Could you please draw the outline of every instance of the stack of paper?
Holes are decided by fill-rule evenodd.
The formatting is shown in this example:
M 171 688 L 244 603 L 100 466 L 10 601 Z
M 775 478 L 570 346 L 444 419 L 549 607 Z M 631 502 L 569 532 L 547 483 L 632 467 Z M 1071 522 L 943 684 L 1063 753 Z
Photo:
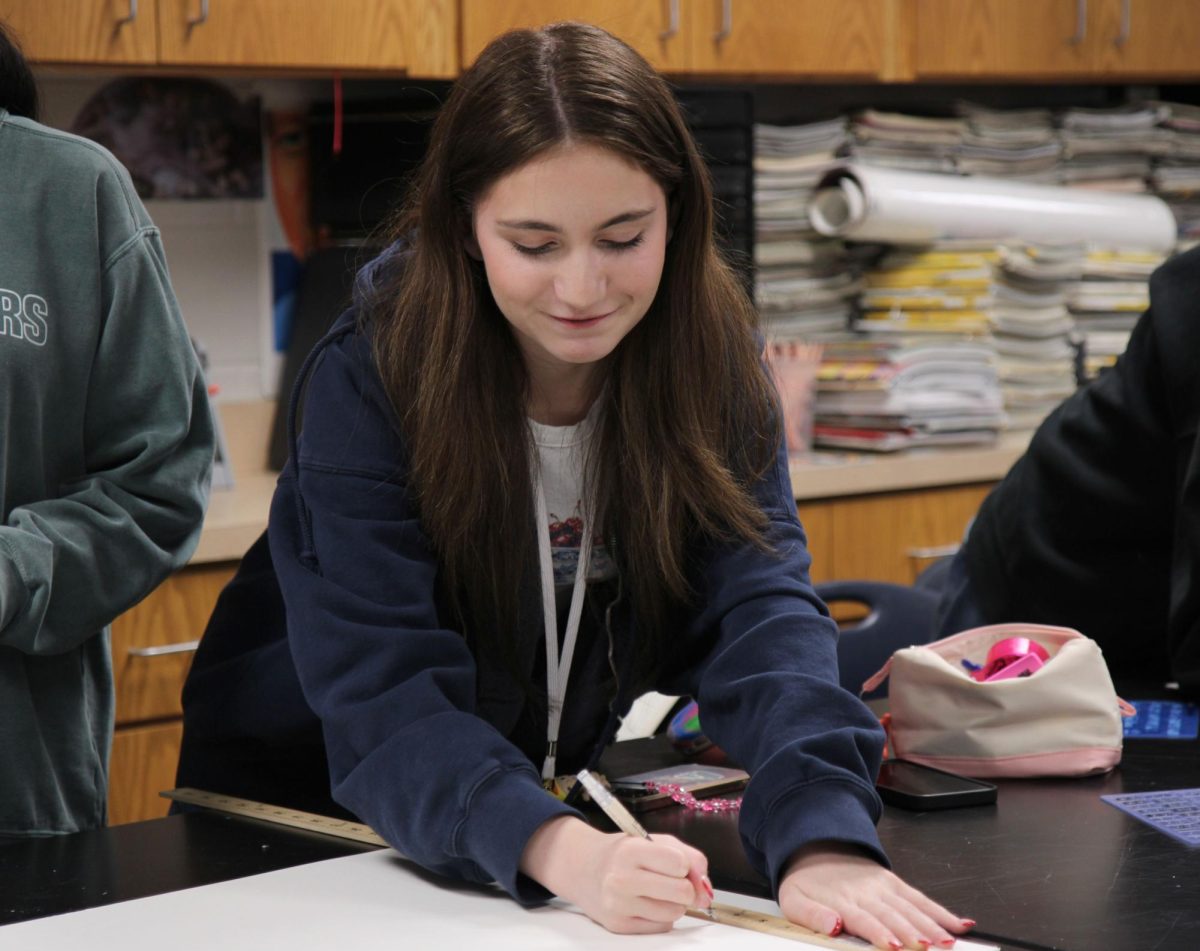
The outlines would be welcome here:
M 992 349 L 984 343 L 927 335 L 921 337 L 845 335 L 824 342 L 824 358 L 819 372 L 814 436 L 817 447 L 888 451 L 922 445 L 973 444 L 992 442 L 1005 423 Z
M 1064 183 L 1107 190 L 1146 191 L 1152 157 L 1164 155 L 1172 148 L 1173 136 L 1170 131 L 1159 127 L 1165 111 L 1147 104 L 1103 109 L 1076 108 L 1068 110 L 1061 116 L 1063 156 L 1062 178 Z
M 859 301 L 861 312 L 854 324 L 855 329 L 872 333 L 926 333 L 986 336 L 989 331 L 988 314 L 992 301 L 992 263 L 997 255 L 993 245 L 970 242 L 941 242 L 921 249 L 895 250 L 887 254 L 864 274 L 864 289 Z
M 1093 250 L 1086 255 L 1080 280 L 1069 291 L 1067 301 L 1083 339 L 1083 377 L 1091 379 L 1104 369 L 1112 365 L 1124 350 L 1136 321 L 1149 304 L 1148 279 L 1153 270 L 1163 262 L 1164 255 L 1138 251 Z
M 957 154 L 967 125 L 964 119 L 917 116 L 869 109 L 857 114 L 853 123 L 853 141 L 849 153 L 853 160 L 863 163 L 918 171 L 955 172 Z
M 1072 393 L 1076 384 L 1076 351 L 1070 340 L 1075 323 L 1066 305 L 1067 291 L 1081 278 L 1085 249 L 1081 244 L 1041 245 L 1026 242 L 1001 245 L 995 267 L 996 278 L 994 300 L 990 317 L 1000 383 L 1011 429 L 1033 429 L 1063 399 Z
M 1189 245 L 1200 239 L 1200 106 L 1160 102 L 1153 104 L 1163 111 L 1162 127 L 1172 132 L 1171 149 L 1165 154 L 1155 158 L 1151 180 L 1153 189 L 1171 208 L 1178 222 L 1181 244 Z
M 1058 169 L 1062 148 L 1053 124 L 1052 114 L 1046 109 L 1002 110 L 989 109 L 969 103 L 959 103 L 957 108 L 967 123 L 957 155 L 957 169 L 964 174 L 977 174 L 1050 184 L 1058 184 Z
M 842 118 L 796 126 L 756 125 L 754 130 L 755 158 L 756 281 L 755 298 L 768 337 L 791 341 L 825 331 L 842 331 L 848 326 L 854 297 L 858 290 L 857 274 L 843 241 L 818 236 L 809 223 L 807 209 L 813 187 L 847 140 L 847 122 Z

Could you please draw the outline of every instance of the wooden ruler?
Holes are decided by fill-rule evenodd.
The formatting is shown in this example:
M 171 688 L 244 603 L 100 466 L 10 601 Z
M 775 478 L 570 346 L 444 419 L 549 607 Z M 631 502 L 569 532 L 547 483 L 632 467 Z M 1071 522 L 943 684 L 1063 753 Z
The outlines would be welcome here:
M 366 825 L 334 818 L 191 788 L 184 787 L 162 792 L 162 796 L 179 802 L 203 807 L 227 814 L 257 819 L 299 829 L 386 847 L 388 843 Z M 687 914 L 698 919 L 760 932 L 842 951 L 862 951 L 867 945 L 858 939 L 829 936 L 806 929 L 783 918 L 715 902 L 708 910 L 689 909 Z
M 714 902 L 708 910 L 688 909 L 686 914 L 690 917 L 754 931 L 792 940 L 805 942 L 811 945 L 847 951 L 863 951 L 871 946 L 853 937 L 833 937 L 809 930 L 784 918 L 742 908 L 737 906 Z
M 161 796 L 180 802 L 204 807 L 223 813 L 257 819 L 291 827 L 385 847 L 389 844 L 366 825 L 330 817 L 261 803 L 185 787 L 162 792 Z

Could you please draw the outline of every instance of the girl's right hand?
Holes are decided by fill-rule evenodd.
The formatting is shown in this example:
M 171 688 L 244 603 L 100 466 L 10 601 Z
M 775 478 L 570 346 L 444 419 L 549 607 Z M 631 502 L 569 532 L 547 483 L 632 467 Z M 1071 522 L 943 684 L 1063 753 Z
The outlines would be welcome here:
M 706 908 L 712 903 L 712 889 L 707 877 L 707 861 L 704 854 L 671 836 L 657 835 L 652 839 L 599 832 L 575 817 L 561 817 L 548 821 L 532 835 L 522 855 L 520 869 L 555 894 L 579 906 L 593 920 L 616 933 L 653 933 L 669 931 L 689 907 Z

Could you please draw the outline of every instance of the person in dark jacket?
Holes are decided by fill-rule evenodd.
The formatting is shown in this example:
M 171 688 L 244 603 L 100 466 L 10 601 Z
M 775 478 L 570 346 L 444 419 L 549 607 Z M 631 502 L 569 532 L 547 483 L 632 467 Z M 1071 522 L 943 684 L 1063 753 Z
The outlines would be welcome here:
M 1195 364 L 1200 351 L 1200 248 L 1165 262 L 1150 279 L 1150 307 L 1137 322 L 1127 348 L 1114 367 L 1067 399 L 1041 424 L 1028 449 L 985 500 L 944 580 L 940 627 L 942 635 L 980 624 L 1019 621 L 1073 626 L 1099 643 L 1114 676 L 1147 683 L 1177 682 L 1186 693 L 1200 694 L 1200 588 L 1195 581 L 1200 565 L 1200 375 Z
M 425 868 L 472 881 L 496 881 L 522 902 L 562 895 L 614 932 L 667 931 L 689 906 L 711 903 L 704 855 L 667 835 L 644 840 L 597 832 L 557 795 L 566 776 L 595 763 L 634 698 L 651 687 L 700 699 L 708 735 L 751 772 L 739 822 L 748 857 L 774 884 L 784 913 L 815 931 L 859 933 L 881 947 L 949 945 L 968 925 L 888 872 L 873 825 L 881 810 L 873 784 L 883 745 L 878 722 L 836 679 L 836 627 L 812 589 L 769 377 L 762 362 L 751 303 L 713 245 L 711 191 L 705 168 L 667 84 L 627 45 L 591 26 L 563 24 L 499 37 L 459 80 L 441 112 L 394 247 L 362 275 L 359 302 L 309 359 L 303 433 L 280 480 L 270 516 L 269 549 L 258 546 L 206 634 L 185 697 L 187 736 L 179 781 L 230 792 L 268 789 L 262 773 L 282 763 L 292 776 L 313 776 L 285 751 L 325 750 L 333 799 Z M 236 607 L 271 573 L 282 594 L 261 600 L 254 632 L 239 627 Z

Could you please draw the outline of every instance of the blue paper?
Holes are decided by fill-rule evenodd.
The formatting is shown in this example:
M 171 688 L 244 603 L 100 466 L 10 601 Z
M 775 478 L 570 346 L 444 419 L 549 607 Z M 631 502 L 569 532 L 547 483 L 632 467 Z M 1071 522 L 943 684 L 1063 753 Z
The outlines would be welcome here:
M 1200 734 L 1200 707 L 1193 703 L 1159 700 L 1131 701 L 1137 712 L 1136 716 L 1124 718 L 1123 729 L 1125 738 L 1194 739 Z
M 1200 788 L 1105 795 L 1101 799 L 1156 829 L 1190 846 L 1200 846 Z

